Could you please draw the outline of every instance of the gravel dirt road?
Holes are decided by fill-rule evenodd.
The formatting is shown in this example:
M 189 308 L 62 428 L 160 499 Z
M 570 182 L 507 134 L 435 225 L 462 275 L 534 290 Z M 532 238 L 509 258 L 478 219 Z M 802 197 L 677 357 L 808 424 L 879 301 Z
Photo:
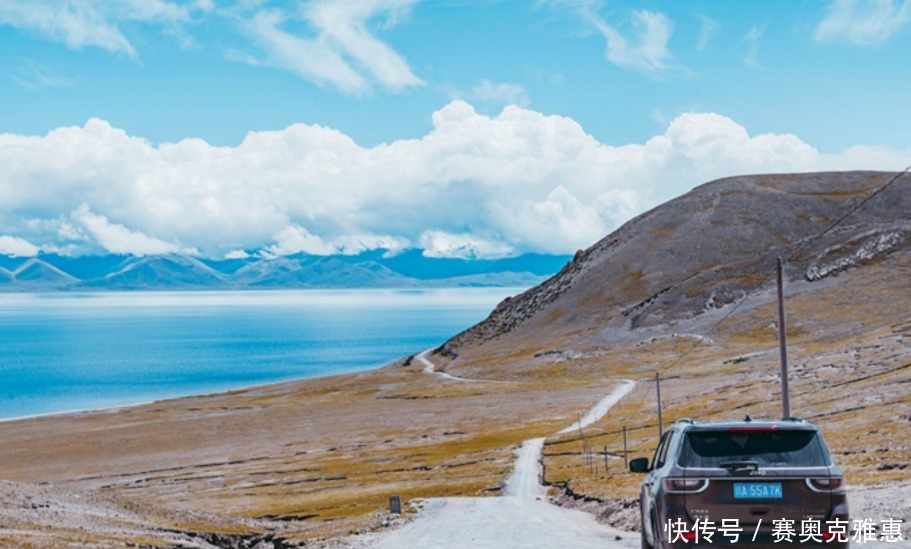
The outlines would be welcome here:
M 597 522 L 593 516 L 584 512 L 560 507 L 549 502 L 546 496 L 546 490 L 540 483 L 540 459 L 544 438 L 526 440 L 519 449 L 515 469 L 506 484 L 503 496 L 484 498 L 443 498 L 427 500 L 418 519 L 397 530 L 363 537 L 356 542 L 359 546 L 394 549 L 405 547 L 460 549 L 511 548 L 545 549 L 560 547 L 570 547 L 582 549 L 628 548 L 639 547 L 639 535 L 619 531 Z M 634 384 L 630 382 L 623 382 L 581 419 L 583 426 L 603 416 L 611 406 L 631 390 Z M 579 428 L 577 422 L 567 429 Z

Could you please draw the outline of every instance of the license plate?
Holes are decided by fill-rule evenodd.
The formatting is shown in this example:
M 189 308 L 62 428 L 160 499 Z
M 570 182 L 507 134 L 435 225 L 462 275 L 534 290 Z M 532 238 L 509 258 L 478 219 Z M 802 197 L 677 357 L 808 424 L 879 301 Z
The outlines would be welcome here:
M 781 499 L 783 496 L 781 483 L 734 483 L 734 499 Z

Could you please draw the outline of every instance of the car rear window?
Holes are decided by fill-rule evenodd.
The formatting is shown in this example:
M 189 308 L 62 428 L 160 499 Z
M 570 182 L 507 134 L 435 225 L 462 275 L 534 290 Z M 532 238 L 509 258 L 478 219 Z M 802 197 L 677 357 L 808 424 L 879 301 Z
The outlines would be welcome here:
M 828 466 L 830 459 L 822 441 L 816 431 L 794 430 L 736 430 L 690 431 L 686 435 L 679 461 L 680 466 L 693 467 L 715 468 L 726 462 L 739 461 L 755 461 L 762 467 L 813 466 Z

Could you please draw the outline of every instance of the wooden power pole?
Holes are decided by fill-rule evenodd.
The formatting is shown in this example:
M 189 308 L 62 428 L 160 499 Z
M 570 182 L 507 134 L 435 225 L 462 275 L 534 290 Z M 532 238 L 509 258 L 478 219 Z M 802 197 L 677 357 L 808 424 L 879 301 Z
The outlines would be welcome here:
M 627 446 L 627 428 L 624 424 L 623 429 L 623 436 L 624 458 L 624 470 L 629 470 L 629 466 Z
M 781 363 L 782 410 L 782 418 L 786 418 L 791 417 L 789 393 L 789 382 L 785 317 L 783 283 L 783 266 L 782 258 L 779 256 L 777 260 L 777 287 L 779 326 L 779 340 Z
M 656 372 L 656 385 L 657 397 L 658 417 L 659 439 L 663 436 L 662 404 L 661 398 L 660 383 L 660 372 Z

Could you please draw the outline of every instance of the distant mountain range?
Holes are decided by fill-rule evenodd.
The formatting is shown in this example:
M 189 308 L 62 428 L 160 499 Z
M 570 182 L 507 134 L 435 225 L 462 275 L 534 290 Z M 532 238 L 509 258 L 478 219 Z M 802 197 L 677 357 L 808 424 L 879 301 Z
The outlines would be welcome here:
M 124 290 L 170 290 L 334 288 L 445 287 L 530 286 L 541 282 L 558 271 L 570 260 L 571 256 L 528 254 L 511 258 L 478 260 L 424 257 L 422 250 L 414 249 L 387 257 L 384 249 L 353 255 L 315 256 L 301 254 L 268 258 L 252 256 L 247 258 L 218 260 L 179 255 L 144 256 L 115 255 L 71 257 L 54 254 L 42 254 L 34 258 L 0 256 L 0 292 L 16 292 Z

